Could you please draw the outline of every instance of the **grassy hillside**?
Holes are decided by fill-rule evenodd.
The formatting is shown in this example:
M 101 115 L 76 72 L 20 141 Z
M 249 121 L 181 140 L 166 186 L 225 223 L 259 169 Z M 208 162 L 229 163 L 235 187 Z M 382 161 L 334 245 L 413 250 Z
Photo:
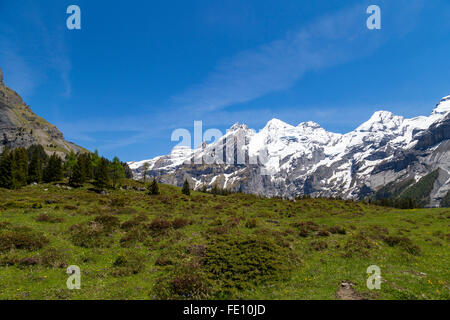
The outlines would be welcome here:
M 151 196 L 142 191 L 128 190 L 109 191 L 106 195 L 90 191 L 89 187 L 70 189 L 62 185 L 35 185 L 12 191 L 2 189 L 0 203 L 0 299 L 184 299 L 188 298 L 299 299 L 341 299 L 345 298 L 390 299 L 450 299 L 450 258 L 448 229 L 450 209 L 426 209 L 398 210 L 342 200 L 308 199 L 293 201 L 260 198 L 252 195 L 238 194 L 222 196 L 193 192 L 188 196 L 182 195 L 180 188 L 160 184 L 161 195 Z M 66 268 L 70 265 L 80 266 L 82 273 L 81 290 L 68 290 Z M 381 290 L 370 290 L 366 287 L 367 269 L 371 265 L 379 265 L 382 277 Z

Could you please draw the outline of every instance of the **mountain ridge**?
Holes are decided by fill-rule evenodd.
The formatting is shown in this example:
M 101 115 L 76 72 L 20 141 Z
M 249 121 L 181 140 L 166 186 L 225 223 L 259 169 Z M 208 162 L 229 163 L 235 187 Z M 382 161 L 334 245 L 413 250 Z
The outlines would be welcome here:
M 259 131 L 249 129 L 247 125 L 235 123 L 222 138 L 208 145 L 194 149 L 175 147 L 171 154 L 141 161 L 128 163 L 137 179 L 142 178 L 143 163 L 149 163 L 149 175 L 157 177 L 162 182 L 179 185 L 187 178 L 194 189 L 208 188 L 216 184 L 223 188 L 268 196 L 293 197 L 306 194 L 314 196 L 337 196 L 345 198 L 362 198 L 369 188 L 371 194 L 388 183 L 412 178 L 416 181 L 439 167 L 441 176 L 449 174 L 450 170 L 450 119 L 450 95 L 440 100 L 429 116 L 406 118 L 396 115 L 389 111 L 377 111 L 365 122 L 352 131 L 344 134 L 329 132 L 313 121 L 301 122 L 296 127 L 276 118 L 271 120 Z M 194 159 L 214 156 L 219 160 L 225 160 L 236 157 L 236 147 L 246 154 L 246 164 L 241 164 L 218 161 L 214 164 L 195 164 Z M 430 205 L 439 203 L 444 193 L 450 189 L 448 181 L 443 183 L 440 178 L 440 187 L 433 191 L 434 195 L 430 196 Z M 241 146 L 234 146 L 234 155 L 226 154 L 227 140 L 244 141 Z M 263 154 L 266 158 L 264 163 L 250 164 L 248 158 Z

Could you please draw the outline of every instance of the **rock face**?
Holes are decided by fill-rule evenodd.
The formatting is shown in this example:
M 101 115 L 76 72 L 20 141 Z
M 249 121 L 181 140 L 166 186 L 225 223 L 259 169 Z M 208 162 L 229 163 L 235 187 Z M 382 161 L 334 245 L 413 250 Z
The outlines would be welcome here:
M 439 173 L 430 194 L 428 206 L 438 206 L 441 200 L 450 191 L 450 96 L 442 99 L 430 115 L 406 119 L 386 111 L 375 112 L 371 118 L 353 131 L 346 134 L 330 133 L 313 122 L 306 122 L 293 126 L 276 119 L 269 121 L 265 127 L 257 132 L 241 124 L 235 124 L 216 142 L 193 150 L 186 147 L 175 147 L 171 154 L 148 160 L 128 163 L 136 179 L 142 178 L 144 162 L 149 164 L 148 176 L 156 176 L 162 182 L 181 186 L 186 177 L 193 187 L 199 189 L 205 186 L 210 187 L 214 185 L 231 190 L 270 196 L 294 197 L 307 194 L 313 196 L 331 196 L 356 199 L 373 194 L 383 186 L 409 181 L 413 184 L 437 169 Z
M 0 68 L 0 153 L 6 145 L 10 148 L 23 147 L 28 147 L 34 144 L 41 144 L 48 153 L 55 152 L 61 156 L 71 151 L 77 152 L 85 149 L 65 140 L 61 132 L 53 125 L 42 118 L 38 117 L 22 99 L 17 93 L 6 86 L 3 80 L 3 74 Z

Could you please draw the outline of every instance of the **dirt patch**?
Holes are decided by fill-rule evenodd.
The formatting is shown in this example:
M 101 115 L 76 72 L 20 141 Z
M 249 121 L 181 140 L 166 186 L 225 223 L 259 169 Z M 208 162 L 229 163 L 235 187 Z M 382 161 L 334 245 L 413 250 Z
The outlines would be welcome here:
M 354 284 L 348 281 L 344 281 L 340 284 L 339 288 L 336 293 L 336 298 L 340 299 L 341 300 L 367 300 L 367 298 L 366 298 L 359 293 L 354 289 L 353 290 Z

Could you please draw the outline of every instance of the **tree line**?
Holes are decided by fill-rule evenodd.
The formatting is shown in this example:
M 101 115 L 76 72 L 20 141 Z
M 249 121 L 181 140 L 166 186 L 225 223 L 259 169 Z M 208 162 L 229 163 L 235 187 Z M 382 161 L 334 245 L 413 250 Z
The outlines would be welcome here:
M 120 161 L 118 157 L 114 157 L 112 161 L 98 155 L 98 150 L 93 153 L 83 152 L 76 154 L 73 151 L 65 156 L 64 161 L 60 156 L 54 153 L 48 157 L 42 145 L 33 145 L 28 148 L 21 147 L 11 150 L 6 146 L 0 156 L 0 187 L 11 189 L 16 189 L 32 183 L 45 183 L 58 182 L 68 179 L 70 185 L 76 187 L 82 186 L 85 182 L 91 182 L 101 188 L 111 187 L 115 188 L 119 181 L 124 178 L 132 178 L 132 173 L 127 164 Z

